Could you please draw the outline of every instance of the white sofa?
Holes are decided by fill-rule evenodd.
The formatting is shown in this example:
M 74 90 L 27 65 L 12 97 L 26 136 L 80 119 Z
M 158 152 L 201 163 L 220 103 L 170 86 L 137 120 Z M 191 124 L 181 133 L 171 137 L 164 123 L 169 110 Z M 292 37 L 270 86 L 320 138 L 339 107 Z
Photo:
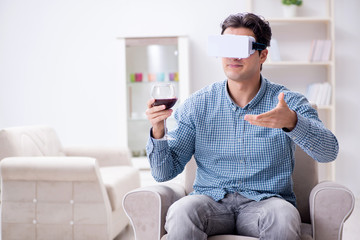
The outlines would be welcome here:
M 122 206 L 122 199 L 127 192 L 140 186 L 140 179 L 138 170 L 132 166 L 128 149 L 96 148 L 63 148 L 54 130 L 46 126 L 28 126 L 24 127 L 9 128 L 0 130 L 0 166 L 2 183 L 1 188 L 1 218 L 2 240 L 19 239 L 94 239 L 98 240 L 105 239 L 114 239 L 124 230 L 129 223 Z

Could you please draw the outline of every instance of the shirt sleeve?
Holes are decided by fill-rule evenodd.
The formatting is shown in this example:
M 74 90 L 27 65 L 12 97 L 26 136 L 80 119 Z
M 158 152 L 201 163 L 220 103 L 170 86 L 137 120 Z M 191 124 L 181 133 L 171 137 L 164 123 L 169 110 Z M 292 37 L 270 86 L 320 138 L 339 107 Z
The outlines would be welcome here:
M 301 96 L 296 98 L 298 103 L 292 104 L 295 100 L 290 100 L 289 107 L 296 112 L 297 116 L 297 123 L 294 129 L 286 134 L 300 147 L 309 155 L 314 159 L 319 162 L 330 162 L 336 159 L 338 152 L 339 148 L 337 139 L 333 133 L 328 129 L 324 125 L 318 117 L 317 111 L 312 107 L 305 97 Z
M 151 131 L 147 145 L 147 154 L 150 164 L 152 175 L 156 181 L 161 182 L 170 180 L 174 178 L 183 171 L 186 164 L 191 158 L 194 153 L 195 145 L 195 136 L 194 125 L 191 119 L 191 103 L 185 103 L 176 110 L 175 117 L 177 125 L 175 129 L 168 133 L 176 140 L 171 140 L 165 141 L 152 138 Z

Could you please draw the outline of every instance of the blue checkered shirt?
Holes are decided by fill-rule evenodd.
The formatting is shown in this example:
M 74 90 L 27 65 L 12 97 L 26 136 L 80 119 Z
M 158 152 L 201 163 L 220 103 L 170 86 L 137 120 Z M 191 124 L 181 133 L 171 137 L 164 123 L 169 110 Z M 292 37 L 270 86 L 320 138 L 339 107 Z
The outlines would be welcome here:
M 231 99 L 227 90 L 227 81 L 217 82 L 193 94 L 175 112 L 177 127 L 168 133 L 177 140 L 167 141 L 161 141 L 154 139 L 150 136 L 147 146 L 147 151 L 153 177 L 158 181 L 166 181 L 172 179 L 182 172 L 187 162 L 194 156 L 198 167 L 194 184 L 194 191 L 190 194 L 205 194 L 217 201 L 221 200 L 227 193 L 237 192 L 246 197 L 258 201 L 275 196 L 283 198 L 295 205 L 295 196 L 293 191 L 292 176 L 294 165 L 295 144 L 299 146 L 312 157 L 319 162 L 329 162 L 336 158 L 338 151 L 338 143 L 335 136 L 327 129 L 319 119 L 317 113 L 302 94 L 289 91 L 285 87 L 261 78 L 261 86 L 256 96 L 243 108 L 236 105 Z M 246 114 L 260 114 L 273 109 L 278 103 L 278 96 L 280 92 L 285 92 L 285 100 L 289 107 L 297 113 L 297 126 L 290 132 L 286 132 L 281 129 L 268 128 L 252 125 L 243 119 Z

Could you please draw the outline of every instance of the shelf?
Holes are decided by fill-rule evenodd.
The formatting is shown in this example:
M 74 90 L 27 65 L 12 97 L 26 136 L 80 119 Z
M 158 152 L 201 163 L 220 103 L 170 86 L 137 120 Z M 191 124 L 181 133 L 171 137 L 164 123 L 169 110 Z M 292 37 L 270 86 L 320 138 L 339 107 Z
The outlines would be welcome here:
M 128 121 L 147 121 L 149 120 L 145 117 L 130 117 L 129 116 Z
M 132 160 L 133 166 L 140 170 L 150 170 L 150 165 L 148 160 L 146 156 L 142 156 L 140 157 L 132 157 Z
M 331 105 L 323 106 L 319 105 L 321 106 L 317 106 L 317 109 L 320 110 L 332 110 L 335 108 Z
M 126 46 L 139 46 L 158 45 L 177 45 L 178 43 L 178 38 L 176 37 L 129 37 L 131 38 L 126 38 Z
M 127 81 L 127 83 L 129 86 L 136 85 L 146 84 L 150 85 L 158 83 L 167 83 L 176 84 L 174 85 L 179 84 L 179 81 L 161 81 L 163 82 L 159 81 L 149 81 L 145 80 L 143 81 L 135 82 Z
M 327 17 L 322 18 L 316 17 L 297 17 L 293 18 L 271 18 L 267 20 L 271 23 L 327 23 L 327 24 L 331 22 L 331 18 Z

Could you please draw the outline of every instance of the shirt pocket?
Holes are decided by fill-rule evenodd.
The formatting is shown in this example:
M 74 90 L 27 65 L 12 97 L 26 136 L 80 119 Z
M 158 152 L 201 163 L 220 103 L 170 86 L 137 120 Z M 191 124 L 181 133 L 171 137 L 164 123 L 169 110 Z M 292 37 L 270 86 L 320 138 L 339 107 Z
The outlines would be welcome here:
M 290 154 L 289 156 L 290 149 L 287 142 L 285 137 L 279 134 L 267 137 L 255 137 L 248 139 L 245 144 L 245 159 L 247 166 L 247 170 L 248 174 L 256 174 L 260 172 L 264 172 L 273 173 L 278 171 L 283 170 L 284 164 L 289 164 Z

